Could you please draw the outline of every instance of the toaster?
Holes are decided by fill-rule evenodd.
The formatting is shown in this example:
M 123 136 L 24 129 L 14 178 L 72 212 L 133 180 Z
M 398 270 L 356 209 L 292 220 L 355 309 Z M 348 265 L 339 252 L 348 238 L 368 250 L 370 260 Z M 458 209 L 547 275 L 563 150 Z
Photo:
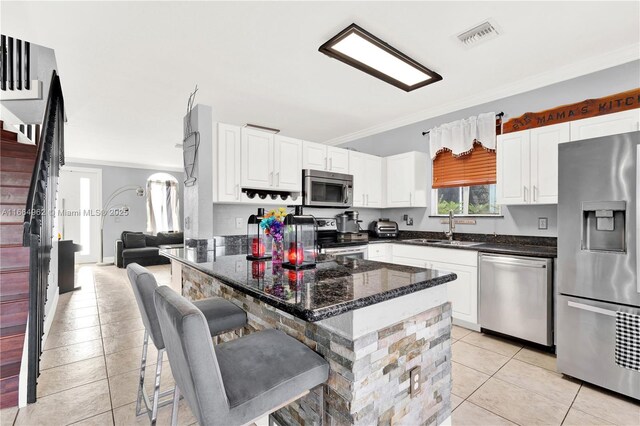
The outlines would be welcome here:
M 397 238 L 399 230 L 397 222 L 392 221 L 387 218 L 381 218 L 376 221 L 371 222 L 369 227 L 369 231 L 377 237 L 380 238 Z

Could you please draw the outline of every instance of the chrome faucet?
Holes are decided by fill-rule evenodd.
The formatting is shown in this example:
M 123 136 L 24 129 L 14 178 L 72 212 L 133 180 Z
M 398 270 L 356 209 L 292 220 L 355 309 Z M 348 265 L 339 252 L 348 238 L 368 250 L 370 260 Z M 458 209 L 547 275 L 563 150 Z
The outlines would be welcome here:
M 453 210 L 450 210 L 449 215 L 449 219 L 448 223 L 449 227 L 448 231 L 445 231 L 445 234 L 449 241 L 453 241 L 453 232 L 455 228 L 454 215 L 454 214 Z

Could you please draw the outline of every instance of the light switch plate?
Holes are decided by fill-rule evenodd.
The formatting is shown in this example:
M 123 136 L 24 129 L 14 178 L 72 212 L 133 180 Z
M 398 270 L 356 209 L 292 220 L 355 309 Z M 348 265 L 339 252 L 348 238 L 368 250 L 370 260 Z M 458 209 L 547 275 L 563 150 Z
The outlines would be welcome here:
M 540 230 L 544 230 L 548 229 L 548 218 L 544 217 L 540 217 L 539 219 L 538 217 L 538 229 Z

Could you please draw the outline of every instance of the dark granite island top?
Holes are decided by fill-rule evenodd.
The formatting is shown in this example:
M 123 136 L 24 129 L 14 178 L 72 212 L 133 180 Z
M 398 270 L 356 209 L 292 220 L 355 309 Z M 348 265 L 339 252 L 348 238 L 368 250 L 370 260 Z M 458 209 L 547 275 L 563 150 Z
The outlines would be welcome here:
M 199 251 L 187 248 L 160 249 L 160 254 L 212 277 L 245 294 L 305 321 L 313 322 L 325 319 L 433 287 L 455 280 L 458 276 L 449 272 L 357 259 L 326 257 L 319 258 L 316 269 L 295 271 L 279 268 L 274 271 L 270 261 L 248 261 L 244 255 L 214 256 L 214 251 Z

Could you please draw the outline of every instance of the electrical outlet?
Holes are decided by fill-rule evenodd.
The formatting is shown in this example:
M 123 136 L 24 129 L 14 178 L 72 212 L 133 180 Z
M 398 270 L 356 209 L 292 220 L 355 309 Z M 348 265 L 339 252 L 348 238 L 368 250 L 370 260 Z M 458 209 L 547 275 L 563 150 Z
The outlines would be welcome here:
M 235 221 L 236 229 L 240 229 L 241 228 L 245 225 L 246 221 L 245 219 L 241 218 L 236 218 Z
M 407 225 L 408 226 L 412 226 L 413 224 L 413 218 L 408 218 L 406 223 Z
M 539 219 L 538 217 L 538 229 L 540 230 L 544 230 L 548 229 L 548 218 L 544 217 L 540 217 Z
M 420 368 L 421 367 L 417 366 L 410 370 L 410 396 L 412 397 L 420 393 L 421 389 L 420 387 L 421 373 Z

